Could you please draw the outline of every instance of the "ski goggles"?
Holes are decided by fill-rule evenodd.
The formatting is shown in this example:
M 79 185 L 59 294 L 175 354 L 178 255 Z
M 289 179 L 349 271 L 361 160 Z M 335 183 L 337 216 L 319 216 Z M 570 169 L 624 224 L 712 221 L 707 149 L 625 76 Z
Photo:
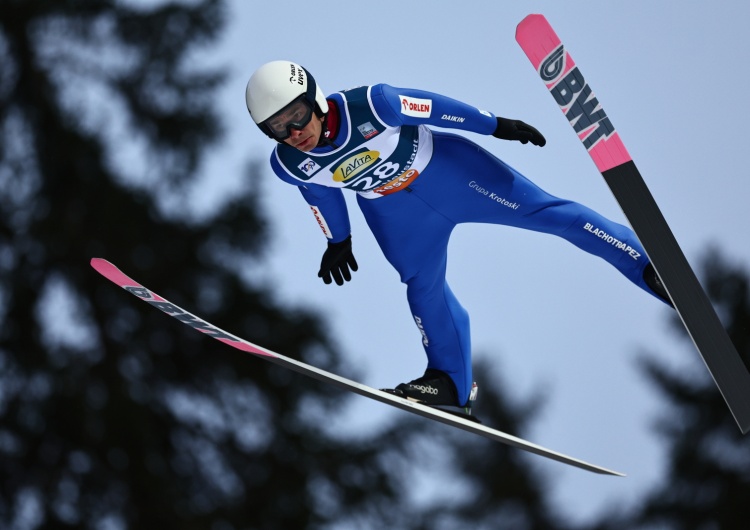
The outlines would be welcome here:
M 264 121 L 262 125 L 268 135 L 281 142 L 291 136 L 291 129 L 301 130 L 311 121 L 313 114 L 313 108 L 304 94 L 298 97 L 279 111 Z

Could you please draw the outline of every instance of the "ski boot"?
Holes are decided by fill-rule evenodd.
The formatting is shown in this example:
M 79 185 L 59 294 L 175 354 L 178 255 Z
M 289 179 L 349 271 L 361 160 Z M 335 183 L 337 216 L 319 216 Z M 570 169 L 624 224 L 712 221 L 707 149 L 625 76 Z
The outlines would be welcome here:
M 455 384 L 449 375 L 444 372 L 428 368 L 423 376 L 408 383 L 403 383 L 392 389 L 381 389 L 385 392 L 422 404 L 480 423 L 482 422 L 472 415 L 472 406 L 476 399 L 478 391 L 477 383 L 473 383 L 469 398 L 464 405 L 459 405 Z
M 644 280 L 647 285 L 656 295 L 673 308 L 675 308 L 661 280 L 652 264 L 648 263 L 644 269 L 643 276 Z

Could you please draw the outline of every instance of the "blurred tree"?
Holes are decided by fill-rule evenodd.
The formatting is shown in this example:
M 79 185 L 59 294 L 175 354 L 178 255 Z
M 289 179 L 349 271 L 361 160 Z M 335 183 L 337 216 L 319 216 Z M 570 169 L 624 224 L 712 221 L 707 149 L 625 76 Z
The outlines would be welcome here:
M 223 74 L 197 65 L 196 54 L 216 37 L 224 22 L 224 5 L 218 0 L 183 2 L 132 2 L 105 0 L 0 0 L 0 440 L 0 527 L 21 530 L 35 528 L 310 528 L 347 513 L 378 517 L 399 503 L 378 452 L 377 439 L 347 446 L 324 431 L 322 418 L 341 397 L 340 393 L 233 351 L 137 303 L 87 266 L 93 255 L 108 258 L 186 308 L 194 308 L 234 332 L 327 369 L 344 371 L 318 320 L 307 313 L 277 306 L 268 288 L 242 283 L 236 268 L 259 261 L 265 235 L 256 192 L 251 186 L 210 219 L 191 218 L 187 200 L 207 149 L 220 140 L 221 128 L 212 103 Z
M 715 385 L 702 364 L 696 363 L 695 370 L 675 372 L 649 358 L 642 358 L 641 362 L 647 376 L 668 400 L 668 407 L 655 424 L 656 430 L 664 440 L 668 454 L 667 471 L 660 484 L 652 491 L 645 494 L 643 504 L 635 513 L 610 516 L 596 525 L 596 529 L 651 529 L 740 530 L 746 528 L 750 515 L 750 442 L 740 432 Z M 750 280 L 747 271 L 728 262 L 717 249 L 708 252 L 703 264 L 706 289 L 745 364 L 750 366 Z M 682 327 L 673 316 L 676 326 Z
M 444 474 L 453 478 L 445 483 L 449 496 L 444 493 L 438 502 L 427 503 L 420 523 L 410 526 L 415 530 L 447 530 L 469 528 L 473 530 L 492 530 L 502 528 L 518 530 L 559 530 L 572 528 L 551 504 L 548 495 L 548 481 L 533 464 L 540 457 L 478 437 L 466 437 L 459 430 L 437 431 L 433 436 L 434 462 L 448 462 L 448 471 Z M 492 375 L 493 384 L 480 385 L 481 399 L 477 401 L 477 415 L 487 424 L 521 437 L 545 401 L 541 394 L 524 402 L 517 402 L 495 390 L 508 387 Z M 476 372 L 487 376 L 498 371 L 485 363 L 477 363 Z
M 257 185 L 258 167 L 248 167 L 246 188 L 207 219 L 192 215 L 189 200 L 207 152 L 220 141 L 222 129 L 213 104 L 224 74 L 206 67 L 199 55 L 220 34 L 226 12 L 223 1 L 0 0 L 0 447 L 0 527 L 21 530 L 44 528 L 140 529 L 419 528 L 476 527 L 553 528 L 538 480 L 517 452 L 406 414 L 379 435 L 345 438 L 326 429 L 327 420 L 343 402 L 342 392 L 222 346 L 140 303 L 96 274 L 87 264 L 91 256 L 109 259 L 177 304 L 255 342 L 337 373 L 356 377 L 335 352 L 321 322 L 310 313 L 277 305 L 270 287 L 242 280 L 243 269 L 261 265 L 266 235 Z M 417 504 L 407 490 L 434 463 L 433 456 L 451 464 L 449 483 L 466 485 L 451 504 Z M 527 414 L 496 395 L 484 393 L 485 419 L 521 436 Z

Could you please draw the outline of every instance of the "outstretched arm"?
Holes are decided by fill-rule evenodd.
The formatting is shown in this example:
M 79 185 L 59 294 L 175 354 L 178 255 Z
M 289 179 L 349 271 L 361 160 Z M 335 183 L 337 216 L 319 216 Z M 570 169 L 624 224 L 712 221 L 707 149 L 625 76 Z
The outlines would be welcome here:
M 392 126 L 425 124 L 439 127 L 459 129 L 497 137 L 501 139 L 519 141 L 525 144 L 529 141 L 535 145 L 542 146 L 546 143 L 544 136 L 536 129 L 519 120 L 498 117 L 490 112 L 482 110 L 462 102 L 436 93 L 421 90 L 395 87 L 384 84 L 372 86 L 371 96 L 375 110 L 384 122 Z

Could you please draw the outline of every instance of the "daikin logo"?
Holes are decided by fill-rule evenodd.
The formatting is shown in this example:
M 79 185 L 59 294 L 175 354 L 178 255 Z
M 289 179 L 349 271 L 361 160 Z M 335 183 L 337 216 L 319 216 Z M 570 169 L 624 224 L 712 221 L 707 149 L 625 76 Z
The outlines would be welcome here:
M 463 123 L 465 121 L 464 117 L 455 116 L 453 115 L 443 114 L 441 118 L 442 120 L 459 123 Z
M 561 44 L 543 60 L 539 67 L 539 75 L 547 85 L 551 93 L 583 143 L 587 150 L 591 150 L 600 140 L 608 138 L 615 133 L 614 127 L 578 68 L 574 67 L 566 72 L 567 53 Z

